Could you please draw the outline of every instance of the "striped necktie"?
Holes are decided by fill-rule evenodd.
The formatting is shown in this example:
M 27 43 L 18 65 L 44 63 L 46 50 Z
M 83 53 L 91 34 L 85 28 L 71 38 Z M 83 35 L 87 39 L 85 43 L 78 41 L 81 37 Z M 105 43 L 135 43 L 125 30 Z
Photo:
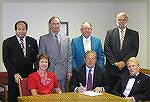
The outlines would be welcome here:
M 92 84 L 92 79 L 91 68 L 88 73 L 88 78 L 87 87 L 87 91 L 90 90 L 92 90 L 93 85 Z
M 124 31 L 122 29 L 120 32 L 120 51 L 122 49 L 124 38 Z
M 24 42 L 22 38 L 20 38 L 20 42 L 22 42 L 20 44 L 23 51 L 25 58 L 26 56 L 26 50 L 24 44 Z

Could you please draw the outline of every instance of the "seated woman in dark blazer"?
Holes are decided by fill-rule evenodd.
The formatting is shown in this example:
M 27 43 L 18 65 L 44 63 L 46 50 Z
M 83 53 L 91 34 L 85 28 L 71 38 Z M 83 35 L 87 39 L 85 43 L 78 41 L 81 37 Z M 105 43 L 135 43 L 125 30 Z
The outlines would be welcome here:
M 41 53 L 37 55 L 35 65 L 37 68 L 38 69 L 37 72 L 35 72 L 29 75 L 28 80 L 28 89 L 31 90 L 31 93 L 33 96 L 38 95 L 52 94 L 53 92 L 58 93 L 62 93 L 61 89 L 59 87 L 59 83 L 58 85 L 57 79 L 54 73 L 52 72 L 48 72 L 47 69 L 48 68 L 50 64 L 48 60 L 48 55 L 44 53 Z

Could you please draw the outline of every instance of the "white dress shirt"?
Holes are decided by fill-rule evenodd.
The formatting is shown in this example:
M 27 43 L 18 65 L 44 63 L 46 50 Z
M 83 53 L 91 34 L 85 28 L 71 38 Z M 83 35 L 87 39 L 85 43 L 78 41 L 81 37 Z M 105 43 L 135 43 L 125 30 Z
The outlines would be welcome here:
M 85 52 L 88 52 L 86 51 L 91 50 L 91 36 L 90 36 L 86 39 L 83 35 L 83 43 Z M 87 42 L 88 42 L 88 43 L 87 44 Z

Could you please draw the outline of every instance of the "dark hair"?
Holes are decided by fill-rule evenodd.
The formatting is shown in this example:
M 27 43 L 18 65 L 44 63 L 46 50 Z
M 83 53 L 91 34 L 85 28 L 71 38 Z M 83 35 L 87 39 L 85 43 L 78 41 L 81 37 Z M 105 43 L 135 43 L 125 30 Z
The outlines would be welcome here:
M 17 21 L 15 25 L 15 30 L 17 30 L 17 24 L 20 23 L 24 23 L 26 26 L 26 31 L 28 28 L 28 24 L 24 21 Z
M 36 56 L 36 60 L 34 64 L 37 70 L 39 69 L 39 63 L 42 58 L 49 59 L 48 54 L 44 53 L 40 53 Z M 50 65 L 50 63 L 48 59 L 48 68 Z
M 58 16 L 54 16 L 50 18 L 48 23 L 50 24 L 52 20 L 56 18 L 59 19 L 60 23 L 61 23 L 61 21 L 59 17 Z
M 95 51 L 91 50 L 89 50 L 85 53 L 84 58 L 86 58 L 89 53 L 91 53 L 95 54 L 97 60 L 97 55 Z

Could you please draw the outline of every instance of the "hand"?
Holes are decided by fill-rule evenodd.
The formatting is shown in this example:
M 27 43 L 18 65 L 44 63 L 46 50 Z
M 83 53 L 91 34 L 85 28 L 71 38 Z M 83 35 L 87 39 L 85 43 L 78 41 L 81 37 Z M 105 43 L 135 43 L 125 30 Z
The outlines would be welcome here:
M 76 90 L 77 93 L 84 93 L 86 91 L 85 86 L 84 88 L 80 82 L 80 85 Z
M 118 66 L 120 70 L 126 65 L 123 61 L 119 61 L 121 62 L 118 62 Z
M 92 91 L 99 93 L 100 93 L 104 92 L 104 88 L 102 87 L 97 87 Z
M 70 72 L 68 72 L 67 76 L 67 80 L 70 81 L 72 76 L 72 73 Z
M 19 73 L 17 73 L 13 76 L 15 77 L 15 83 L 16 81 L 19 85 L 21 79 L 22 80 L 23 80 Z
M 133 102 L 134 101 L 134 97 L 126 97 L 122 99 L 127 99 L 128 101 L 129 102 Z

